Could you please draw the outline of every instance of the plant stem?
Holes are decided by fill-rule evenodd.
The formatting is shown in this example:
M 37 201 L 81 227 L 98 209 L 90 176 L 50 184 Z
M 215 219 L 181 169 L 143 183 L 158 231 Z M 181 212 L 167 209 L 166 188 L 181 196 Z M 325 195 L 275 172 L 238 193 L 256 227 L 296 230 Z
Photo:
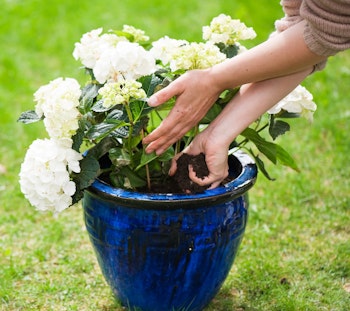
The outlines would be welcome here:
M 147 184 L 148 190 L 151 190 L 151 182 L 149 168 L 148 163 L 145 164 L 146 174 Z M 145 135 L 144 134 L 144 129 L 142 129 L 141 132 L 142 139 L 143 139 Z

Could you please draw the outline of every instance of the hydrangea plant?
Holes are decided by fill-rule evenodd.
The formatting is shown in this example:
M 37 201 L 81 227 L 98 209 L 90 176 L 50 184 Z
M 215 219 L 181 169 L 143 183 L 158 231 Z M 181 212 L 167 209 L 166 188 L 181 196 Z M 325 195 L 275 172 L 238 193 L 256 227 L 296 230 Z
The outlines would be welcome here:
M 236 93 L 238 89 L 229 89 L 224 91 L 200 123 L 175 144 L 160 156 L 145 153 L 142 139 L 157 127 L 176 102 L 174 97 L 160 107 L 152 108 L 147 105 L 147 98 L 190 69 L 205 69 L 245 51 L 239 41 L 254 38 L 256 34 L 253 29 L 245 26 L 241 21 L 233 19 L 229 16 L 222 14 L 213 19 L 209 26 L 203 27 L 203 42 L 191 42 L 171 38 L 165 36 L 151 43 L 143 31 L 132 26 L 124 25 L 123 30 L 103 32 L 102 28 L 93 30 L 83 35 L 80 41 L 75 44 L 73 57 L 81 62 L 87 73 L 88 80 L 82 87 L 76 79 L 60 77 L 41 87 L 34 93 L 35 109 L 21 114 L 19 120 L 25 124 L 43 120 L 49 138 L 36 139 L 28 149 L 20 173 L 20 184 L 22 192 L 32 205 L 39 210 L 48 210 L 57 213 L 76 203 L 82 198 L 84 190 L 99 176 L 107 176 L 110 183 L 115 186 L 130 189 L 147 191 L 152 188 L 152 184 L 166 180 L 172 158 L 192 141 L 196 134 L 215 118 Z M 296 170 L 297 166 L 292 157 L 280 146 L 273 141 L 291 128 L 283 118 L 304 116 L 311 120 L 316 107 L 312 100 L 312 95 L 304 88 L 300 86 L 242 133 L 232 144 L 232 149 L 245 148 L 255 159 L 260 170 L 266 177 L 270 178 L 264 164 L 262 154 L 275 164 L 279 162 Z M 270 139 L 262 133 L 266 129 Z

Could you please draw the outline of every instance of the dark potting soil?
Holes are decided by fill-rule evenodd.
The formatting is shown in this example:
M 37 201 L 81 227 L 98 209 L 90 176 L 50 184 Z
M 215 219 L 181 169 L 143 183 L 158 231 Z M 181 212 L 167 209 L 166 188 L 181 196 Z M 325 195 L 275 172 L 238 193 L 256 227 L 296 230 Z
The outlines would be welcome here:
M 164 180 L 160 183 L 152 182 L 152 189 L 138 189 L 142 192 L 161 193 L 185 193 L 189 194 L 198 193 L 205 191 L 209 186 L 201 186 L 192 181 L 189 177 L 189 165 L 191 165 L 196 173 L 197 178 L 203 178 L 209 174 L 209 171 L 206 164 L 205 160 L 205 156 L 203 153 L 196 155 L 190 155 L 184 153 L 177 160 L 177 168 L 176 172 L 173 176 L 169 176 Z
M 209 171 L 205 161 L 205 155 L 201 153 L 197 155 L 191 155 L 183 153 L 177 160 L 177 168 L 176 173 L 172 176 L 168 176 L 160 182 L 158 183 L 154 181 L 153 182 L 150 189 L 146 188 L 138 189 L 139 192 L 154 193 L 172 193 L 176 194 L 183 193 L 191 194 L 198 193 L 205 191 L 210 185 L 205 186 L 201 186 L 192 181 L 189 177 L 189 165 L 191 165 L 196 174 L 197 178 L 203 178 L 209 175 Z M 109 184 L 110 184 L 109 176 L 102 174 L 99 178 Z M 109 161 L 108 159 L 104 159 L 104 161 Z
M 191 180 L 189 177 L 189 165 L 191 165 L 197 177 L 202 179 L 209 175 L 209 171 L 205 161 L 205 154 L 201 153 L 197 155 L 191 155 L 183 153 L 177 161 L 177 169 L 175 174 L 173 178 L 176 182 L 181 190 L 185 193 L 196 193 L 205 191 L 210 185 L 204 186 L 199 185 Z

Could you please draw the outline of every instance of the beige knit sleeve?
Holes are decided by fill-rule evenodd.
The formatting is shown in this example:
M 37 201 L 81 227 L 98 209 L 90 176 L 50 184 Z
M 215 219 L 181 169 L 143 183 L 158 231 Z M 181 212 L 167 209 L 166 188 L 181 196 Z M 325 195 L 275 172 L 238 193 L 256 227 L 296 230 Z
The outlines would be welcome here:
M 300 22 L 302 19 L 299 12 L 302 1 L 303 0 L 281 0 L 280 3 L 282 7 L 285 14 L 285 16 L 281 19 L 276 21 L 275 23 L 275 27 L 277 32 L 282 32 L 288 28 Z
M 278 33 L 282 32 L 292 26 L 302 21 L 304 19 L 303 18 L 300 14 L 300 8 L 303 1 L 301 0 L 281 0 L 280 3 L 282 7 L 285 14 L 285 16 L 281 19 L 276 21 L 275 24 L 276 32 L 270 35 L 272 36 Z M 323 62 L 316 64 L 312 72 L 320 71 L 326 67 L 327 61 L 323 61 Z
M 308 22 L 304 32 L 304 38 L 307 45 L 315 54 L 326 56 L 336 55 L 336 53 L 350 48 L 350 0 L 303 0 L 300 9 L 300 16 Z

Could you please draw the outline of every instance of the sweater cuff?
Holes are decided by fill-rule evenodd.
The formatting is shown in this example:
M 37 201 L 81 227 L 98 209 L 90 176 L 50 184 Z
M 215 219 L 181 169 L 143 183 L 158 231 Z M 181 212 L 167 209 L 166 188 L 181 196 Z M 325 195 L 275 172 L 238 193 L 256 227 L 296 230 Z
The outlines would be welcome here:
M 334 55 L 338 53 L 339 51 L 340 50 L 332 49 L 328 46 L 324 46 L 326 45 L 322 44 L 323 41 L 322 38 L 318 38 L 316 32 L 312 30 L 311 26 L 307 23 L 305 26 L 304 33 L 303 32 L 305 42 L 309 49 L 314 53 L 321 56 L 326 56 L 326 57 Z

